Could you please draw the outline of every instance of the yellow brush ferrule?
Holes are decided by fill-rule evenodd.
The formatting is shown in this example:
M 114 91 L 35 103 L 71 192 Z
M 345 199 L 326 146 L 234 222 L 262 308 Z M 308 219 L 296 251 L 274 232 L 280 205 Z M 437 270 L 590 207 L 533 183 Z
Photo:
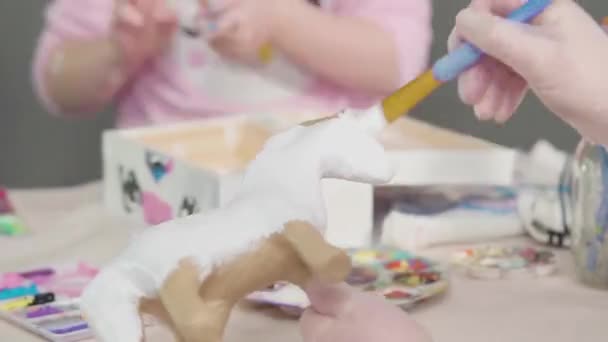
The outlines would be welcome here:
M 259 59 L 264 63 L 269 63 L 273 58 L 273 49 L 271 44 L 267 43 L 268 44 L 265 44 L 259 49 L 258 54 Z
M 387 123 L 390 123 L 396 120 L 400 117 L 406 114 L 442 84 L 441 82 L 435 79 L 432 70 L 429 70 L 393 93 L 382 101 L 382 107 Z

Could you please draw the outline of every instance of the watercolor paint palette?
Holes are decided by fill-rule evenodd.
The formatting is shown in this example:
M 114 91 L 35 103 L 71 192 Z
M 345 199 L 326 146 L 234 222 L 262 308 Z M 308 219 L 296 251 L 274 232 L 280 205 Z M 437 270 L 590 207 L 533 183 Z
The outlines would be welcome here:
M 443 267 L 437 263 L 396 248 L 381 247 L 365 249 L 352 249 L 346 250 L 352 259 L 353 269 L 345 282 L 364 291 L 372 292 L 383 297 L 388 301 L 406 310 L 425 300 L 438 295 L 446 291 L 448 287 L 447 275 Z M 288 283 L 279 283 L 265 290 L 252 293 L 247 299 L 251 302 L 276 306 L 290 315 L 298 316 L 309 304 L 306 294 L 296 286 Z
M 56 302 L 37 306 L 29 307 L 7 311 L 5 310 L 0 310 L 0 317 L 5 320 L 15 325 L 50 341 L 65 342 L 79 341 L 91 338 L 93 336 L 85 320 L 82 316 L 79 307 L 78 300 L 72 300 L 70 301 Z
M 85 263 L 74 263 L 23 271 L 0 274 L 0 318 L 50 341 L 59 342 L 68 342 L 85 340 L 94 337 L 80 310 L 79 299 L 83 290 L 97 273 L 98 269 Z M 144 324 L 149 325 L 155 324 L 149 317 L 145 317 Z
M 514 247 L 491 246 L 490 245 L 457 252 L 452 257 L 451 264 L 455 270 L 472 278 L 481 279 L 499 279 L 520 276 L 542 277 L 551 275 L 555 273 L 557 269 L 557 260 L 555 254 L 549 250 L 518 246 Z
M 79 304 L 79 298 L 86 285 L 94 278 L 99 270 L 85 263 L 73 263 L 22 271 L 0 274 L 0 318 L 51 341 L 77 341 L 89 338 L 92 336 L 87 324 L 80 312 Z

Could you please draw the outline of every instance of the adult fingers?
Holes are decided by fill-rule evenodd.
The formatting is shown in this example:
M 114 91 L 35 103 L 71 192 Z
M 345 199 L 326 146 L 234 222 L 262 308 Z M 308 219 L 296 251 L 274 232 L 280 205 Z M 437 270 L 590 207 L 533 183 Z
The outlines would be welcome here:
M 314 283 L 310 285 L 305 289 L 311 303 L 311 308 L 315 311 L 323 315 L 336 317 L 349 310 L 350 305 L 353 298 L 353 289 L 349 286 L 345 284 L 331 285 Z
M 490 12 L 494 14 L 501 15 L 505 15 L 522 4 L 525 1 L 521 0 L 472 0 L 471 4 L 468 7 L 482 12 Z M 448 38 L 448 52 L 453 50 L 462 43 L 462 38 L 455 27 L 450 34 Z
M 475 105 L 482 101 L 491 83 L 491 69 L 495 68 L 495 63 L 488 60 L 479 63 L 468 70 L 461 75 L 458 80 L 458 89 L 461 100 L 465 103 L 471 105 Z M 473 0 L 469 7 L 482 12 L 489 12 L 501 15 L 505 15 L 522 4 L 522 0 Z M 458 31 L 458 27 L 455 27 L 448 38 L 448 50 L 452 51 L 464 42 Z
M 470 9 L 465 9 L 459 13 L 456 19 L 456 26 L 458 31 L 466 39 L 486 53 L 506 64 L 524 76 L 532 72 L 537 72 L 547 55 L 550 45 L 549 41 L 541 35 L 534 31 L 534 28 L 526 24 L 516 23 L 491 14 Z
M 515 9 L 520 6 L 528 0 L 472 0 L 468 8 L 477 10 L 483 12 L 489 12 L 498 15 L 503 16 L 507 14 Z
M 510 90 L 505 94 L 505 98 L 501 107 L 498 111 L 495 116 L 495 121 L 499 123 L 503 123 L 507 121 L 512 116 L 523 100 L 525 96 L 527 88 L 527 84 L 525 80 L 518 75 L 513 75 L 506 85 L 504 86 Z
M 485 58 L 475 66 L 461 74 L 458 80 L 458 91 L 460 99 L 466 104 L 470 105 L 474 105 L 480 102 L 487 91 L 491 81 L 491 71 L 495 62 L 491 59 Z
M 487 68 L 488 61 L 484 60 L 465 71 L 458 77 L 458 91 L 460 99 L 466 104 L 473 105 L 479 102 L 485 93 L 489 85 L 490 80 Z M 455 29 L 449 34 L 447 45 L 450 52 L 457 48 L 462 42 L 462 40 Z
M 493 63 L 493 67 L 491 73 L 489 85 L 483 97 L 475 106 L 475 113 L 480 120 L 488 120 L 493 118 L 501 108 L 505 98 L 510 90 L 509 88 L 505 87 L 510 79 L 510 74 L 505 67 L 497 63 Z

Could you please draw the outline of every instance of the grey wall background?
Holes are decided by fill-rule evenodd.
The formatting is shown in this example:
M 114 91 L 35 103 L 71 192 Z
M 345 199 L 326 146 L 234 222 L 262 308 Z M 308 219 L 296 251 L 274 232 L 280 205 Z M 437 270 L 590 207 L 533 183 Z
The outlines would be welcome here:
M 113 119 L 109 113 L 103 113 L 92 120 L 71 121 L 51 117 L 41 108 L 32 92 L 30 78 L 30 65 L 35 43 L 43 21 L 42 14 L 47 0 L 9 0 L 0 2 L 0 119 L 0 183 L 14 187 L 39 187 L 72 185 L 98 178 L 100 174 L 100 131 L 111 126 Z M 482 137 L 505 145 L 526 148 L 540 138 L 545 138 L 562 148 L 571 150 L 578 140 L 577 134 L 555 118 L 542 107 L 535 98 L 529 97 L 515 118 L 507 124 L 499 127 L 494 124 L 477 122 L 469 109 L 459 103 L 453 83 L 439 91 L 415 111 L 414 116 L 441 126 Z M 434 60 L 446 52 L 445 42 L 453 23 L 455 13 L 468 4 L 470 0 L 434 0 L 434 20 L 435 36 L 433 55 Z M 608 14 L 608 2 L 604 0 L 584 0 L 579 2 L 598 18 Z
M 31 79 L 31 64 L 33 52 L 43 21 L 43 11 L 49 0 L 2 0 L 0 6 L 0 84 L 0 184 L 16 187 L 38 187 L 71 185 L 97 178 L 101 175 L 100 156 L 100 130 L 110 127 L 113 121 L 108 112 L 92 120 L 65 120 L 50 116 L 39 104 L 33 93 Z

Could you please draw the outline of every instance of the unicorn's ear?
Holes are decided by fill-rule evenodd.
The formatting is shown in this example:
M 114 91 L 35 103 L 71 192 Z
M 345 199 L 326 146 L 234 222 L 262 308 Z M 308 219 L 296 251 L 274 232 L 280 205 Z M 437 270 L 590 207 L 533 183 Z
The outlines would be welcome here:
M 341 118 L 328 121 L 328 128 L 323 135 L 323 141 L 322 176 L 328 178 L 336 178 L 377 185 L 389 182 L 394 175 L 395 169 L 383 147 L 376 139 L 364 130 L 353 120 L 345 118 Z

